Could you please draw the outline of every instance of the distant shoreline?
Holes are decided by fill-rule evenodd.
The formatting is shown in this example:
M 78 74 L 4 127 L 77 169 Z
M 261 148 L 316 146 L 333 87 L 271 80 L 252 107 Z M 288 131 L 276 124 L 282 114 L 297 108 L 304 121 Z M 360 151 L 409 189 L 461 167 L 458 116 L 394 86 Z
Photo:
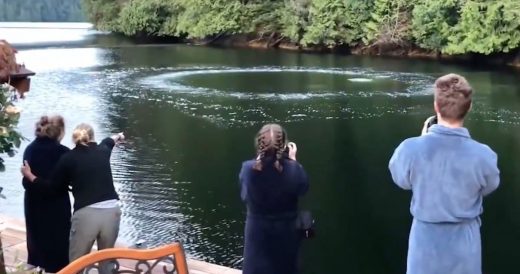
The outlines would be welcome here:
M 54 22 L 50 23 L 18 22 L 0 22 L 0 28 L 5 30 L 3 34 L 11 34 L 6 37 L 0 36 L 0 39 L 5 39 L 20 50 L 33 49 L 85 47 L 114 48 L 138 46 L 168 46 L 178 44 L 193 46 L 204 46 L 224 48 L 248 48 L 258 50 L 279 50 L 308 53 L 320 53 L 341 55 L 374 56 L 445 61 L 449 61 L 506 66 L 520 69 L 520 50 L 509 53 L 500 53 L 488 55 L 475 54 L 448 55 L 413 47 L 398 47 L 390 45 L 380 45 L 376 47 L 353 47 L 343 46 L 329 47 L 318 45 L 306 47 L 283 40 L 273 42 L 270 38 L 258 39 L 246 34 L 224 35 L 209 39 L 181 39 L 174 37 L 148 36 L 128 36 L 118 33 L 97 31 L 92 23 L 84 22 Z M 120 44 L 104 45 L 91 44 L 87 41 L 92 34 L 111 34 L 128 40 Z M 39 35 L 45 38 L 39 41 L 23 40 L 19 41 L 12 38 L 17 31 L 30 30 L 43 30 Z M 67 31 L 78 31 L 84 33 L 76 34 L 74 38 L 63 40 L 58 39 L 54 40 L 52 37 L 59 38 L 60 30 Z M 48 32 L 51 38 L 44 34 Z
M 154 36 L 134 37 L 130 37 L 115 33 L 122 36 L 135 40 L 139 45 L 156 44 L 154 45 L 180 44 L 184 44 L 192 46 L 204 46 L 224 48 L 246 48 L 260 50 L 278 50 L 294 52 L 324 54 L 364 56 L 389 57 L 399 58 L 462 62 L 465 63 L 474 63 L 505 66 L 520 69 L 520 49 L 507 53 L 497 53 L 488 55 L 467 53 L 469 54 L 451 55 L 443 54 L 415 47 L 401 47 L 393 45 L 380 45 L 376 47 L 359 46 L 355 47 L 344 46 L 328 47 L 322 45 L 308 46 L 306 47 L 298 44 L 285 41 L 278 41 L 275 43 L 269 39 L 254 39 L 249 35 L 244 34 L 224 35 L 211 39 L 181 39 L 174 37 L 158 37 Z
M 0 22 L 0 28 L 4 28 L 27 29 L 86 29 L 86 30 L 90 29 L 94 29 L 93 24 L 86 22 L 36 22 L 38 23 L 32 22 Z M 0 37 L 1 40 L 4 37 Z

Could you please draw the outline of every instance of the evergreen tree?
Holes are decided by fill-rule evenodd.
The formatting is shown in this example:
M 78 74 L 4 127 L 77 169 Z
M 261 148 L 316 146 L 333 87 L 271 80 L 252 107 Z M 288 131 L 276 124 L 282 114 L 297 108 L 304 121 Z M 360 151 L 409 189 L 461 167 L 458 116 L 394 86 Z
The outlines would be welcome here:
M 293 42 L 300 43 L 305 33 L 305 29 L 307 28 L 308 24 L 309 8 L 312 0 L 285 0 L 284 5 L 280 8 L 279 13 L 280 22 L 281 28 L 281 34 L 289 39 Z
M 209 38 L 224 34 L 256 34 L 258 38 L 283 39 L 302 45 L 323 45 L 332 47 L 339 45 L 355 46 L 359 45 L 395 48 L 415 46 L 425 49 L 450 54 L 473 53 L 490 54 L 510 51 L 520 47 L 520 0 L 436 0 L 420 1 L 396 0 L 128 0 L 124 1 L 102 0 L 83 0 L 84 8 L 92 22 L 100 29 L 119 32 L 129 35 L 163 35 L 194 38 Z M 58 9 L 56 17 L 64 17 L 64 12 Z M 21 9 L 13 12 L 20 16 Z M 67 1 L 65 0 L 44 0 L 48 1 Z M 0 11 L 0 15 L 4 15 L 6 11 Z M 52 13 L 48 11 L 39 13 Z
M 489 54 L 497 52 L 507 52 L 520 46 L 520 1 L 516 0 L 488 1 L 489 0 L 467 0 L 462 7 L 461 11 L 460 20 L 454 29 L 453 33 L 448 36 L 448 44 L 442 51 L 451 54 L 458 54 L 470 52 L 474 53 Z
M 363 39 L 364 43 L 368 45 L 403 45 L 407 43 L 410 37 L 410 29 L 411 13 L 413 2 L 406 0 L 375 0 L 370 19 L 365 25 L 365 36 Z
M 430 49 L 439 52 L 447 46 L 449 36 L 453 34 L 454 30 L 454 26 L 458 23 L 460 16 L 459 12 L 460 6 L 460 0 L 446 0 L 442 1 L 425 1 L 417 3 L 413 8 L 412 33 L 414 39 L 418 46 L 426 49 Z
M 247 22 L 246 18 L 248 13 L 247 9 L 244 9 L 244 5 L 239 0 L 178 0 L 179 4 L 183 7 L 183 11 L 178 18 L 176 35 L 185 35 L 191 38 L 203 38 L 221 34 L 233 34 L 240 33 L 242 28 Z
M 306 29 L 306 31 L 301 44 L 323 44 L 329 46 L 341 45 L 342 44 L 353 45 L 362 39 L 363 31 L 359 26 L 369 19 L 369 14 L 366 12 L 371 5 L 371 1 L 353 0 L 313 0 L 309 12 L 309 24 Z

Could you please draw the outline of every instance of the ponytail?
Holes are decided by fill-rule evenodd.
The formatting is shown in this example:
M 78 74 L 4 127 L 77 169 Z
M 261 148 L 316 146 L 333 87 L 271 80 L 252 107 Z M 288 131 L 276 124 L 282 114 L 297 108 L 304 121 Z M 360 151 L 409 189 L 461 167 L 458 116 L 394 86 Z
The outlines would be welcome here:
M 76 145 L 87 145 L 91 142 L 94 141 L 94 132 L 91 126 L 87 124 L 82 123 L 75 128 L 72 135 L 73 141 Z

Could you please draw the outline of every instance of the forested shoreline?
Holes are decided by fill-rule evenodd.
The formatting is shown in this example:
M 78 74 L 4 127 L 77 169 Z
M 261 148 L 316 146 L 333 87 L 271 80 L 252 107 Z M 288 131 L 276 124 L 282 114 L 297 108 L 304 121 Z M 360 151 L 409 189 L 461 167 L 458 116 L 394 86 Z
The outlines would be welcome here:
M 83 7 L 90 20 L 100 29 L 116 32 L 135 37 L 168 37 L 186 41 L 205 43 L 224 43 L 257 47 L 289 48 L 299 50 L 325 51 L 344 50 L 357 54 L 394 55 L 413 55 L 437 57 L 464 56 L 491 56 L 512 63 L 519 63 L 520 33 L 520 0 L 491 1 L 487 0 L 441 0 L 419 1 L 397 0 L 116 0 L 83 0 Z

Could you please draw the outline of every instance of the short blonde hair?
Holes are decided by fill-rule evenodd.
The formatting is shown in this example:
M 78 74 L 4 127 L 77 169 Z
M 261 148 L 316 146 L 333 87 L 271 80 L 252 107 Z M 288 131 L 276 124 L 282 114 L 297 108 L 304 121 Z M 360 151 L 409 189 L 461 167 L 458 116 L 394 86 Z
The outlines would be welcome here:
M 94 130 L 89 124 L 83 123 L 77 126 L 74 130 L 72 136 L 73 142 L 77 145 L 86 145 L 90 142 L 94 142 Z

